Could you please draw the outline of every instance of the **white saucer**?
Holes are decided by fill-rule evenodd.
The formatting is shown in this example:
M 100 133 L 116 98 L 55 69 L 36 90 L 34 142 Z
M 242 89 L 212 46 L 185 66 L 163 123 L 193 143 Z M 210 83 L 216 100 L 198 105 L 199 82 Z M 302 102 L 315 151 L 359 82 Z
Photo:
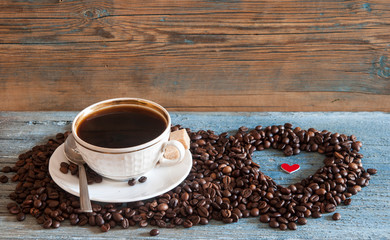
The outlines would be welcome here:
M 101 183 L 95 183 L 88 186 L 89 190 L 90 199 L 95 201 L 104 202 L 131 202 L 148 199 L 165 193 L 177 186 L 187 177 L 192 167 L 192 156 L 190 151 L 186 149 L 186 155 L 181 163 L 167 167 L 160 167 L 158 166 L 145 174 L 147 181 L 143 183 L 138 182 L 133 186 L 128 185 L 127 181 L 114 181 L 106 178 L 105 177 Z M 66 191 L 74 195 L 79 196 L 79 184 L 78 177 L 70 174 L 71 173 L 65 174 L 59 171 L 61 162 L 68 162 L 63 152 L 64 145 L 63 144 L 57 148 L 50 158 L 49 167 L 49 173 L 56 184 Z

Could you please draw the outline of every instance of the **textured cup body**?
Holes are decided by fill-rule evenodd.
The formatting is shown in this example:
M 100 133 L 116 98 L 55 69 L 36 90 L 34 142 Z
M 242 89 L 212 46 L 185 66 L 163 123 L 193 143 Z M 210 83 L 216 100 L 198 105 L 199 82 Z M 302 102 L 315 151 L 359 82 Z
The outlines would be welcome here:
M 124 180 L 135 177 L 141 176 L 155 167 L 158 161 L 162 156 L 164 144 L 168 141 L 169 136 L 167 133 L 166 136 L 156 143 L 146 148 L 130 152 L 118 153 L 106 153 L 98 152 L 88 149 L 77 143 L 77 147 L 80 153 L 88 165 L 90 167 L 99 174 L 104 177 L 116 180 Z

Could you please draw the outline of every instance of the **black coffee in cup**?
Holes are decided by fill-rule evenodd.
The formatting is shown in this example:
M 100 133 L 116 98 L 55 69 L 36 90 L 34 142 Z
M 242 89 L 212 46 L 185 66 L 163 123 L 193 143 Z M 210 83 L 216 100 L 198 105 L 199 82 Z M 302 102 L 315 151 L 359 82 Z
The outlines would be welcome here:
M 77 135 L 83 140 L 88 143 L 99 147 L 110 148 L 124 148 L 136 146 L 151 141 L 163 133 L 167 126 L 167 120 L 159 113 L 146 107 L 127 105 L 121 105 L 119 106 L 114 106 L 96 111 L 91 114 L 84 117 L 81 121 L 77 128 Z

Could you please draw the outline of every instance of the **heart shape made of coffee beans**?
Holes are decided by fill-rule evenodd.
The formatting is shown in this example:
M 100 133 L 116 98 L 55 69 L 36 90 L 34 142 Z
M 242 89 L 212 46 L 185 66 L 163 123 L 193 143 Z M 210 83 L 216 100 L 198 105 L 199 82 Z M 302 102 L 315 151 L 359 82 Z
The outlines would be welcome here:
M 219 214 L 214 214 L 213 218 L 227 222 L 231 222 L 241 217 L 252 216 L 260 216 L 260 222 L 269 223 L 269 227 L 295 230 L 298 224 L 306 224 L 308 217 L 319 218 L 324 213 L 334 212 L 337 206 L 343 203 L 348 206 L 351 202 L 350 197 L 369 184 L 370 174 L 362 166 L 361 160 L 363 155 L 359 153 L 362 144 L 354 135 L 348 136 L 344 134 L 334 133 L 325 130 L 321 131 L 311 128 L 305 131 L 298 127 L 294 128 L 291 124 L 287 123 L 283 125 L 263 127 L 258 126 L 251 130 L 242 126 L 235 135 L 228 136 L 226 132 L 216 136 L 213 131 L 199 131 L 195 133 L 190 132 L 191 148 L 195 162 L 194 176 L 216 185 L 221 204 L 225 203 L 225 208 L 221 208 Z M 298 155 L 301 151 L 312 152 L 317 152 L 325 155 L 324 165 L 311 175 L 297 183 L 286 187 L 279 185 L 259 170 L 260 166 L 252 160 L 253 151 L 262 151 L 267 149 L 277 149 L 283 151 L 285 156 Z M 294 168 L 287 171 L 298 170 Z
M 23 221 L 26 214 L 31 214 L 45 228 L 58 228 L 64 220 L 68 219 L 72 225 L 86 225 L 97 226 L 103 231 L 108 231 L 114 226 L 118 225 L 125 229 L 137 225 L 144 227 L 149 224 L 161 228 L 180 225 L 186 228 L 199 224 L 206 225 L 211 219 L 223 221 L 225 223 L 237 222 L 240 218 L 259 217 L 260 222 L 267 223 L 274 228 L 296 230 L 298 225 L 306 224 L 309 217 L 318 218 L 324 213 L 334 212 L 339 204 L 349 205 L 353 196 L 369 183 L 371 175 L 376 173 L 375 169 L 363 169 L 361 160 L 363 156 L 359 151 L 362 145 L 355 137 L 313 129 L 304 130 L 287 123 L 283 125 L 266 127 L 258 126 L 251 130 L 242 126 L 236 134 L 230 136 L 226 133 L 216 134 L 210 130 L 201 130 L 193 132 L 186 128 L 191 140 L 190 149 L 193 156 L 193 166 L 189 175 L 180 185 L 168 192 L 152 199 L 125 204 L 93 203 L 93 213 L 86 215 L 80 211 L 79 199 L 63 190 L 52 180 L 48 170 L 48 162 L 54 150 L 64 142 L 69 132 L 57 134 L 55 138 L 51 139 L 45 144 L 36 146 L 20 155 L 14 167 L 6 167 L 16 173 L 12 178 L 12 182 L 19 182 L 9 197 L 15 201 L 7 205 L 10 213 L 15 214 L 18 221 Z M 259 170 L 260 166 L 251 159 L 254 151 L 262 151 L 267 149 L 279 149 L 287 156 L 299 154 L 300 151 L 317 152 L 325 155 L 324 165 L 313 174 L 287 187 L 281 186 Z M 172 131 L 183 128 L 178 125 L 172 127 Z

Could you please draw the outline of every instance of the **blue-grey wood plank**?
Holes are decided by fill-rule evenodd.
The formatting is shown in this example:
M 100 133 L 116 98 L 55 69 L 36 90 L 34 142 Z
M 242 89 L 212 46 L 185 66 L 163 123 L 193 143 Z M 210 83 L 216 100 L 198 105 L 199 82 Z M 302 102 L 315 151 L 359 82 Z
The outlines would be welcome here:
M 30 216 L 23 222 L 19 222 L 7 212 L 6 205 L 9 201 L 8 194 L 15 188 L 15 183 L 0 184 L 0 239 L 62 239 L 66 238 L 83 239 L 185 239 L 390 239 L 390 157 L 390 114 L 378 112 L 332 112 L 324 113 L 320 112 L 258 113 L 211 113 L 175 112 L 171 114 L 173 124 L 180 124 L 184 127 L 188 127 L 195 131 L 201 129 L 210 129 L 220 133 L 225 131 L 233 133 L 241 126 L 252 128 L 258 125 L 278 125 L 289 122 L 304 129 L 312 127 L 320 130 L 324 129 L 349 135 L 354 134 L 364 144 L 361 152 L 364 156 L 362 165 L 366 168 L 378 168 L 378 174 L 373 176 L 369 185 L 356 195 L 352 197 L 352 204 L 348 206 L 339 206 L 336 211 L 341 213 L 342 219 L 338 221 L 331 220 L 331 214 L 326 214 L 320 219 L 308 219 L 308 224 L 304 226 L 299 226 L 297 231 L 282 231 L 269 228 L 268 225 L 259 222 L 258 218 L 241 219 L 238 223 L 229 224 L 213 221 L 208 226 L 196 226 L 189 229 L 180 228 L 172 229 L 160 229 L 159 237 L 150 237 L 148 233 L 152 227 L 142 228 L 131 227 L 126 230 L 116 228 L 106 233 L 101 233 L 97 227 L 74 227 L 64 223 L 59 229 L 46 230 L 36 224 L 35 219 Z M 42 143 L 55 134 L 70 129 L 71 122 L 77 113 L 73 112 L 0 112 L 0 168 L 14 163 L 19 154 L 28 150 L 33 146 Z M 323 155 L 315 153 L 302 153 L 297 156 L 285 157 L 278 150 L 269 150 L 255 153 L 254 160 L 261 165 L 261 170 L 283 185 L 288 185 L 314 172 L 322 163 Z M 280 172 L 279 165 L 284 162 L 301 164 L 301 170 L 291 175 Z

